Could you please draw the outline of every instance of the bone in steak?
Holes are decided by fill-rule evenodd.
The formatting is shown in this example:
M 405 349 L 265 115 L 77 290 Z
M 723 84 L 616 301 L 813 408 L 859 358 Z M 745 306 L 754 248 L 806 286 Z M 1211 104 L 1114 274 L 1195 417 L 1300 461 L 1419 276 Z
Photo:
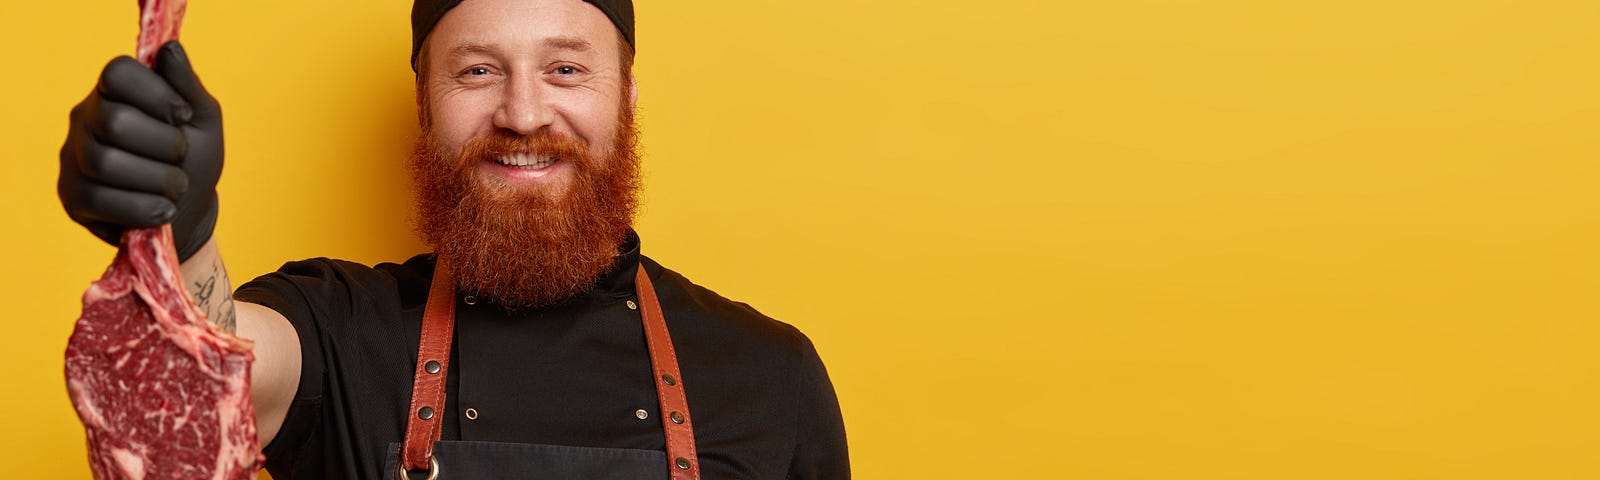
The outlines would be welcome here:
M 90 466 L 99 479 L 253 479 L 262 464 L 249 388 L 252 343 L 213 326 L 192 302 L 182 280 L 169 225 L 155 228 L 129 229 L 111 266 L 83 295 L 84 310 L 68 343 L 65 362 L 68 391 L 86 432 Z M 138 50 L 140 59 L 150 66 L 160 45 L 175 38 L 186 0 L 141 0 L 142 16 Z

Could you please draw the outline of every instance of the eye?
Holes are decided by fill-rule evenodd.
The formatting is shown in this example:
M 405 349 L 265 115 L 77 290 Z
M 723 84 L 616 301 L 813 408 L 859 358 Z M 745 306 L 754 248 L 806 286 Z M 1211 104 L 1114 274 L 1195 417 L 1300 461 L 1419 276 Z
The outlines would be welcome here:
M 487 75 L 490 73 L 488 69 L 484 67 L 473 67 L 464 71 L 462 75 L 471 76 L 478 76 Z
M 545 66 L 542 75 L 548 81 L 555 85 L 568 86 L 576 86 L 580 85 L 589 79 L 592 74 L 581 65 L 562 61 L 553 63 Z

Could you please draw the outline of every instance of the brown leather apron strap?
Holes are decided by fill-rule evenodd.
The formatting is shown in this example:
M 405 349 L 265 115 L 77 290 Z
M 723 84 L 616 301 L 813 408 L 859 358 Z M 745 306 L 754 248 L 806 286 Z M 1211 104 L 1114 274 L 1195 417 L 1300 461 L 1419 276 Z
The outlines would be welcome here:
M 431 471 L 433 444 L 441 437 L 445 400 L 445 389 L 453 325 L 455 320 L 456 290 L 452 274 L 445 262 L 437 262 L 423 318 L 406 432 L 402 452 L 402 468 L 409 470 L 430 470 L 430 479 L 437 473 Z
M 641 310 L 651 362 L 656 376 L 655 380 L 671 473 L 672 480 L 698 480 L 700 471 L 692 425 L 683 381 L 672 341 L 653 286 L 642 263 L 636 272 L 636 288 L 641 304 Z
M 455 288 L 453 276 L 445 264 L 440 262 L 436 266 L 424 314 L 411 402 L 398 476 L 402 478 L 407 470 L 428 470 L 430 480 L 438 475 L 438 466 L 432 455 L 433 445 L 441 436 L 449 352 L 455 317 Z M 637 269 L 635 285 L 658 395 L 671 480 L 698 480 L 700 471 L 687 399 L 675 351 L 654 289 L 644 267 L 641 263 Z

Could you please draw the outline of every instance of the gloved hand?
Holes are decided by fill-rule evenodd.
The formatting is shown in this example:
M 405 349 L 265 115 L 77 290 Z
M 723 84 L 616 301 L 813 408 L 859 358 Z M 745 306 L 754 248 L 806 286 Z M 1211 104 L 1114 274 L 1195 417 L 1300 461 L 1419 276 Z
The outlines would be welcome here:
M 171 223 L 180 261 L 194 254 L 211 238 L 218 212 L 216 188 L 223 164 L 223 132 L 220 106 L 200 83 L 182 46 L 175 40 L 160 47 L 153 70 L 124 55 L 108 62 L 95 89 L 71 111 L 68 136 L 61 150 L 58 194 L 69 216 L 106 242 L 117 246 L 124 229 L 150 227 Z

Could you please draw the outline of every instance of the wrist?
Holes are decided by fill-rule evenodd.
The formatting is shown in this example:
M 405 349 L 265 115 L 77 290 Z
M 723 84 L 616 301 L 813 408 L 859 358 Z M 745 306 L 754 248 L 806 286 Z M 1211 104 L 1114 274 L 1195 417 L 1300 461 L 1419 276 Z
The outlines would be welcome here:
M 232 286 L 214 238 L 204 243 L 194 256 L 180 264 L 180 269 L 186 286 L 196 307 L 212 322 L 222 329 L 230 332 L 234 331 L 235 321 L 234 306 L 232 298 Z
M 196 223 L 188 228 L 188 232 L 182 236 L 174 236 L 175 246 L 180 264 L 192 257 L 211 241 L 218 217 L 218 203 L 213 192 L 213 198 L 207 211 Z

